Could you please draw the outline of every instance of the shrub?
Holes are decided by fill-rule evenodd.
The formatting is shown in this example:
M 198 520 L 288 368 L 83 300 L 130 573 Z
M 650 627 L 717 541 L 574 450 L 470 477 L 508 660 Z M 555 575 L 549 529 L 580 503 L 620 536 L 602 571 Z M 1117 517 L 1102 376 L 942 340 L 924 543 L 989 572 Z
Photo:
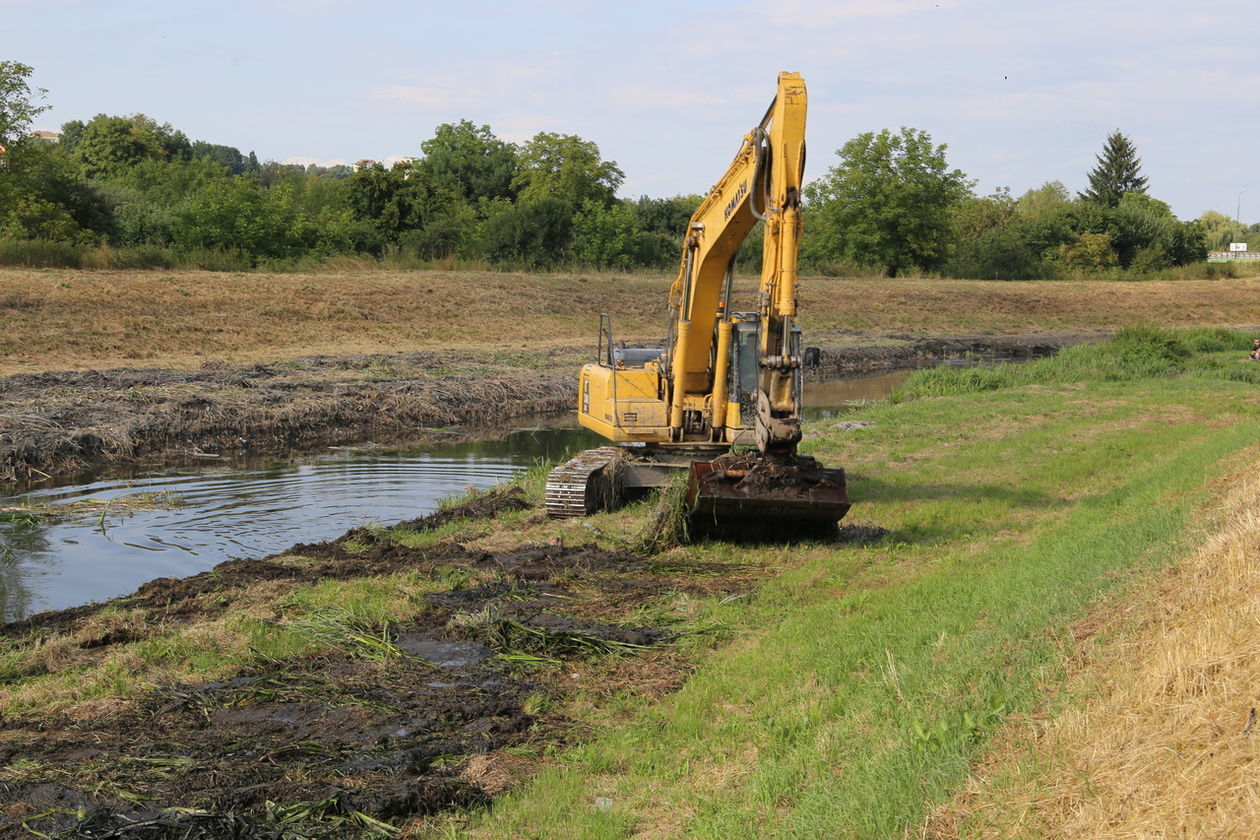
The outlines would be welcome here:
M 85 247 L 67 242 L 42 239 L 0 239 L 0 265 L 45 268 L 77 268 L 82 266 Z
M 1095 381 L 1123 381 L 1164 377 L 1185 372 L 1239 381 L 1260 381 L 1260 367 L 1239 366 L 1230 361 L 1191 358 L 1194 354 L 1245 350 L 1251 342 L 1247 335 L 1223 329 L 1202 328 L 1177 331 L 1147 325 L 1124 328 L 1111 340 L 1097 344 L 1071 346 L 1055 356 L 1022 364 L 990 365 L 961 369 L 941 367 L 917 371 L 894 395 L 894 400 L 981 392 L 1032 384 L 1073 383 Z

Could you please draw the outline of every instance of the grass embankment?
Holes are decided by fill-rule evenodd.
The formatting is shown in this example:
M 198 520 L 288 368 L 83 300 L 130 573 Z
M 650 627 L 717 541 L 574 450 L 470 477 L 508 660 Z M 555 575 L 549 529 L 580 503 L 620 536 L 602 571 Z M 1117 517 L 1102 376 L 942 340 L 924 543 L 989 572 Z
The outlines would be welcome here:
M 912 378 L 900 400 L 809 427 L 806 448 L 826 463 L 848 467 L 854 520 L 889 529 L 885 539 L 870 544 L 803 543 L 781 547 L 698 544 L 658 553 L 628 584 L 624 567 L 602 578 L 580 564 L 563 568 L 553 612 L 580 609 L 624 626 L 666 629 L 677 638 L 666 651 L 620 659 L 533 648 L 514 661 L 539 687 L 526 703 L 539 722 L 534 741 L 490 744 L 518 778 L 529 767 L 535 776 L 486 811 L 414 823 L 413 835 L 493 837 L 899 837 L 920 832 L 929 814 L 964 784 L 972 764 L 1006 724 L 1069 692 L 1066 661 L 1077 652 L 1080 621 L 1105 592 L 1123 592 L 1200 544 L 1223 479 L 1260 455 L 1260 366 L 1242 360 L 1247 337 L 1206 330 L 1180 337 L 1137 329 L 1104 346 L 1082 348 L 1008 374 L 1003 383 L 931 372 Z M 635 545 L 651 510 L 645 505 L 576 522 L 550 522 L 537 513 L 537 478 L 529 487 L 535 507 L 488 521 L 454 522 L 434 532 L 381 531 L 359 548 L 408 568 L 371 565 L 316 582 L 308 546 L 270 565 L 295 570 L 291 578 L 207 577 L 191 602 L 156 591 L 153 605 L 110 605 L 52 632 L 6 642 L 0 700 L 26 731 L 38 733 L 41 715 L 62 715 L 84 731 L 194 691 L 168 686 L 231 677 L 243 668 L 338 675 L 335 657 L 350 651 L 378 663 L 380 681 L 403 666 L 389 647 L 402 629 L 435 614 L 427 597 L 490 585 L 512 567 L 499 563 L 411 568 L 456 541 L 461 552 L 507 552 L 524 540 Z M 83 772 L 31 757 L 20 780 L 78 779 Z M 132 794 L 157 784 L 122 761 L 111 782 Z M 438 612 L 446 633 L 487 626 L 482 604 L 463 618 Z M 194 771 L 171 764 L 169 789 L 187 791 Z M 171 760 L 172 747 L 151 746 L 128 761 Z M 241 716 L 263 699 L 232 696 Z M 564 739 L 586 743 L 557 751 L 555 734 L 563 721 Z M 672 695 L 680 672 L 695 671 Z
M 935 812 L 925 834 L 932 837 L 1243 837 L 1260 824 L 1260 789 L 1253 772 L 1260 755 L 1260 738 L 1254 713 L 1260 651 L 1260 585 L 1256 571 L 1260 547 L 1260 521 L 1254 507 L 1260 495 L 1260 470 L 1253 464 L 1229 481 L 1222 509 L 1214 512 L 1221 528 L 1198 552 L 1125 598 L 1104 603 L 1077 632 L 1090 638 L 1074 662 L 1064 702 L 1009 722 L 963 792 Z
M 1260 789 L 1254 770 L 1260 760 L 1260 736 L 1256 713 L 1260 672 L 1260 518 L 1255 507 L 1260 495 L 1260 467 L 1254 461 L 1219 483 L 1220 505 L 1206 512 L 1214 533 L 1194 554 L 1122 597 L 1103 600 L 1074 630 L 1087 640 L 1070 663 L 1070 678 L 1062 700 L 1007 723 L 962 792 L 935 812 L 924 834 L 933 837 L 1245 837 L 1260 824 Z
M 1180 555 L 1196 542 L 1196 512 L 1211 501 L 1210 484 L 1260 447 L 1260 423 L 1254 417 L 1260 371 L 1239 362 L 1245 342 L 1228 335 L 1198 333 L 1187 343 L 1220 352 L 1192 359 L 1182 343 L 1152 331 L 1135 331 L 1106 346 L 1068 351 L 1061 358 L 1006 372 L 1009 388 L 976 392 L 977 373 L 925 372 L 909 383 L 902 403 L 862 411 L 876 426 L 843 435 L 827 425 L 813 426 L 812 450 L 826 461 L 849 467 L 855 513 L 893 531 L 883 544 L 841 551 L 808 545 L 772 554 L 783 573 L 751 599 L 723 606 L 723 621 L 738 629 L 734 643 L 714 653 L 679 693 L 622 726 L 613 713 L 600 721 L 611 730 L 499 806 L 473 833 L 479 836 L 526 836 L 577 837 L 899 837 L 918 826 L 930 807 L 962 782 L 980 747 L 1008 715 L 1038 707 L 1057 684 L 1074 642 L 1069 627 L 1101 592 Z M 709 546 L 699 552 L 741 557 L 727 546 Z M 610 809 L 593 806 L 593 795 L 612 801 Z
M 667 274 L 534 274 L 479 272 L 330 271 L 287 274 L 138 271 L 0 270 L 0 373 L 146 365 L 197 367 L 212 359 L 241 364 L 315 354 L 361 354 L 476 348 L 513 354 L 544 354 L 555 348 L 580 347 L 584 358 L 591 352 L 600 312 L 613 313 L 618 339 L 653 341 L 665 334 Z M 1177 326 L 1260 324 L 1260 278 L 1171 281 L 998 282 L 909 279 L 805 277 L 801 286 L 801 321 L 810 343 L 833 344 L 898 336 L 1110 330 L 1137 323 Z M 739 277 L 735 310 L 752 308 L 753 277 Z

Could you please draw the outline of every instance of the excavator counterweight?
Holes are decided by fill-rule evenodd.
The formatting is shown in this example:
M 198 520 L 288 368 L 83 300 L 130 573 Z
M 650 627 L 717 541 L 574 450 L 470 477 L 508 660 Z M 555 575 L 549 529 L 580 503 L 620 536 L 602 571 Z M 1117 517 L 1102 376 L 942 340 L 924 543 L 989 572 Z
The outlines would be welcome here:
M 776 96 L 760 122 L 746 135 L 734 160 L 693 214 L 684 233 L 679 271 L 669 291 L 669 340 L 662 349 L 616 347 L 609 315 L 601 316 L 597 362 L 583 366 L 579 380 L 579 422 L 620 446 L 586 451 L 553 471 L 547 485 L 547 507 L 553 516 L 578 516 L 614 506 L 643 489 L 667 485 L 671 471 L 689 470 L 688 499 L 693 519 L 717 526 L 758 521 L 764 532 L 795 523 L 836 523 L 850 508 L 843 469 L 824 469 L 811 458 L 795 454 L 801 436 L 802 348 L 797 324 L 797 258 L 801 229 L 800 204 L 805 156 L 806 87 L 799 73 L 779 73 Z M 758 221 L 764 224 L 762 265 L 755 312 L 732 312 L 731 295 L 735 254 Z

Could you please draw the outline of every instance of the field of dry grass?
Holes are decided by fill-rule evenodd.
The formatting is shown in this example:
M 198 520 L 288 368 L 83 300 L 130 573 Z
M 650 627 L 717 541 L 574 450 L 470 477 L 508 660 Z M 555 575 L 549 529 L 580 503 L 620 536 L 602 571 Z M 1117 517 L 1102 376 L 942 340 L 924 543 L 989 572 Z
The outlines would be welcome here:
M 1260 469 L 1252 462 L 1224 484 L 1213 533 L 1188 561 L 1173 567 L 1137 593 L 1128 593 L 1077 626 L 1075 636 L 1086 638 L 1074 667 L 1073 701 L 1064 712 L 1009 723 L 1004 738 L 971 779 L 965 791 L 938 812 L 925 831 L 926 837 L 1075 838 L 1233 837 L 1245 825 L 1260 826 L 1260 792 L 1254 772 L 1260 764 L 1260 730 L 1256 708 L 1260 703 L 1260 569 L 1260 518 L 1254 506 L 1260 495 Z
M 671 277 L 664 274 L 543 274 L 371 271 L 268 274 L 193 272 L 32 270 L 4 269 L 0 271 L 0 374 L 86 368 L 152 366 L 199 367 L 211 358 L 238 365 L 315 354 L 355 354 L 473 347 L 506 353 L 593 346 L 600 312 L 614 314 L 618 337 L 651 341 L 665 333 L 665 297 Z M 801 322 L 813 342 L 837 344 L 903 335 L 1005 334 L 1104 330 L 1130 324 L 1250 326 L 1260 324 L 1260 278 L 1163 282 L 1000 282 L 912 279 L 851 279 L 808 277 L 802 281 Z M 750 308 L 753 278 L 743 277 L 735 309 Z

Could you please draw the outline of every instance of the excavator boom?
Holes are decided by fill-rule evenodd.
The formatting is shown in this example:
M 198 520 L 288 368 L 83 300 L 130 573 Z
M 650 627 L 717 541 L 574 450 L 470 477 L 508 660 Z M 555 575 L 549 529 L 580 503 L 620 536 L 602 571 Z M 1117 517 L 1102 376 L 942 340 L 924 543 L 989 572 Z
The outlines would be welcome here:
M 690 427 L 704 426 L 712 439 L 727 439 L 727 381 L 731 316 L 729 301 L 732 264 L 739 247 L 758 220 L 765 222 L 763 257 L 756 317 L 759 330 L 756 427 L 758 448 L 791 451 L 799 439 L 799 407 L 795 386 L 801 360 L 792 347 L 792 322 L 797 308 L 797 257 L 800 232 L 800 201 L 805 155 L 806 86 L 799 73 L 779 73 L 776 96 L 761 122 L 745 136 L 739 152 L 688 223 L 679 273 L 670 290 L 672 338 L 668 357 L 671 398 L 669 420 L 671 439 L 685 440 Z M 701 411 L 701 423 L 687 417 L 688 411 Z

